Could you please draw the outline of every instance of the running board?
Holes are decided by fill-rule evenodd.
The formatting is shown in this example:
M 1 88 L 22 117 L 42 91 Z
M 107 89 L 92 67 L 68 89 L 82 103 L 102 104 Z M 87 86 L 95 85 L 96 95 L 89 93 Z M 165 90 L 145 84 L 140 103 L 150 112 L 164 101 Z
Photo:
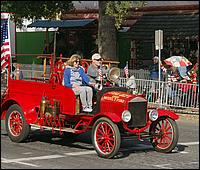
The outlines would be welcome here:
M 53 128 L 53 130 L 54 130 L 59 131 L 63 131 L 73 133 L 75 133 L 77 130 L 70 128 L 60 128 L 62 129 L 58 128 L 54 127 L 54 128 L 52 127 L 46 126 L 42 126 L 34 124 L 30 124 L 32 128 L 33 127 L 39 129 L 41 128 L 49 130 L 52 130 L 52 129 Z
M 134 135 L 130 136 L 122 136 L 120 137 L 124 140 L 133 140 L 137 139 L 138 141 L 138 135 Z M 152 137 L 149 135 L 141 135 L 142 140 L 146 139 L 150 139 Z

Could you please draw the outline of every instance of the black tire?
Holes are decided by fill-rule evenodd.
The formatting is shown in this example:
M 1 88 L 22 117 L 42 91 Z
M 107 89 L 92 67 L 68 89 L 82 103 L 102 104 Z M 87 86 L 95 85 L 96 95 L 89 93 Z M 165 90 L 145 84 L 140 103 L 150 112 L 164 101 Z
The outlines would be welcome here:
M 32 127 L 28 124 L 27 123 L 25 119 L 24 114 L 20 106 L 16 104 L 10 106 L 7 112 L 5 122 L 6 130 L 10 139 L 14 142 L 18 142 L 16 143 L 22 142 L 27 139 L 28 136 L 31 128 Z M 13 128 L 10 127 L 12 126 Z
M 168 153 L 172 151 L 177 145 L 178 140 L 179 136 L 179 133 L 177 125 L 175 121 L 175 120 L 172 119 L 168 117 L 161 117 L 156 121 L 152 123 L 149 130 L 152 135 L 152 138 L 150 138 L 150 141 L 155 150 L 158 152 Z M 154 134 L 160 135 L 161 136 L 155 136 Z
M 121 144 L 121 138 L 119 129 L 117 125 L 113 123 L 110 119 L 103 117 L 101 118 L 99 118 L 94 124 L 92 130 L 92 142 L 95 149 L 98 155 L 99 156 L 103 158 L 112 158 L 117 154 Z M 97 134 L 100 137 L 98 142 L 97 138 Z M 107 131 L 103 131 L 105 130 L 106 127 L 107 129 Z M 102 145 L 105 144 L 104 146 Z M 97 132 L 98 131 L 100 132 Z M 103 135 L 105 136 L 102 136 Z M 102 142 L 104 143 L 101 143 Z

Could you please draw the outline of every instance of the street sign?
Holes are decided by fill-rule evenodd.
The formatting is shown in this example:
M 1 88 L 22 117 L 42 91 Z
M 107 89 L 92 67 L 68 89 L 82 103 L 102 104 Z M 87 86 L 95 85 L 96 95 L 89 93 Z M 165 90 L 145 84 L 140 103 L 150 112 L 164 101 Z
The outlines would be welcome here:
M 156 50 L 163 49 L 163 31 L 161 30 L 156 30 L 155 33 L 155 46 Z

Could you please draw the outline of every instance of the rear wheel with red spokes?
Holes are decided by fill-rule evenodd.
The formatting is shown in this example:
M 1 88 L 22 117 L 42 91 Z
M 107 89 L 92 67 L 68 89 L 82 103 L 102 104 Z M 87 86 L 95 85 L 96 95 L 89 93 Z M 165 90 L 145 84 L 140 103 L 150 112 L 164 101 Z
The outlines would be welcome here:
M 120 147 L 121 142 L 121 138 L 118 126 L 111 121 L 110 119 L 104 117 L 99 119 L 95 122 L 95 123 L 92 130 L 92 142 L 94 147 L 95 147 L 97 154 L 101 157 L 106 158 L 110 158 L 114 157 L 117 153 Z
M 21 142 L 25 140 L 28 136 L 30 131 L 30 125 L 27 124 L 25 119 L 24 114 L 20 106 L 16 104 L 10 106 L 7 112 L 6 117 L 5 124 L 8 135 L 10 139 L 14 142 Z
M 152 136 L 151 140 L 150 138 L 150 142 L 151 142 L 153 147 L 154 147 L 156 151 L 161 152 L 167 153 L 172 151 L 176 146 L 178 141 L 179 135 L 178 128 L 176 122 L 172 119 L 168 117 L 161 117 L 156 121 L 151 124 L 150 129 L 150 133 Z

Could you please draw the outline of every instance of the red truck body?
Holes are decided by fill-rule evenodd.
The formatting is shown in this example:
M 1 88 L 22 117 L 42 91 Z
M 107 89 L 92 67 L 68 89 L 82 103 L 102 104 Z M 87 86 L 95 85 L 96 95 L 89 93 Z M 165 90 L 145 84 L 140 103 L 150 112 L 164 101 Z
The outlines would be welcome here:
M 55 76 L 64 74 L 54 68 L 54 72 L 48 81 L 20 80 L 15 80 L 8 77 L 8 87 L 1 103 L 1 119 L 5 119 L 6 128 L 10 139 L 15 142 L 21 142 L 27 139 L 31 126 L 36 126 L 42 129 L 47 128 L 53 131 L 58 130 L 61 134 L 64 133 L 80 134 L 92 129 L 92 142 L 99 156 L 106 158 L 111 158 L 115 156 L 119 150 L 122 136 L 137 136 L 138 139 L 146 138 L 150 139 L 155 150 L 162 152 L 171 152 L 176 146 L 178 139 L 178 128 L 175 121 L 179 118 L 174 112 L 158 108 L 152 111 L 148 110 L 148 101 L 141 95 L 131 94 L 126 88 L 118 87 L 105 87 L 94 96 L 94 106 L 92 114 L 84 113 L 81 110 L 80 99 L 74 93 L 71 88 L 64 87 L 57 77 Z

